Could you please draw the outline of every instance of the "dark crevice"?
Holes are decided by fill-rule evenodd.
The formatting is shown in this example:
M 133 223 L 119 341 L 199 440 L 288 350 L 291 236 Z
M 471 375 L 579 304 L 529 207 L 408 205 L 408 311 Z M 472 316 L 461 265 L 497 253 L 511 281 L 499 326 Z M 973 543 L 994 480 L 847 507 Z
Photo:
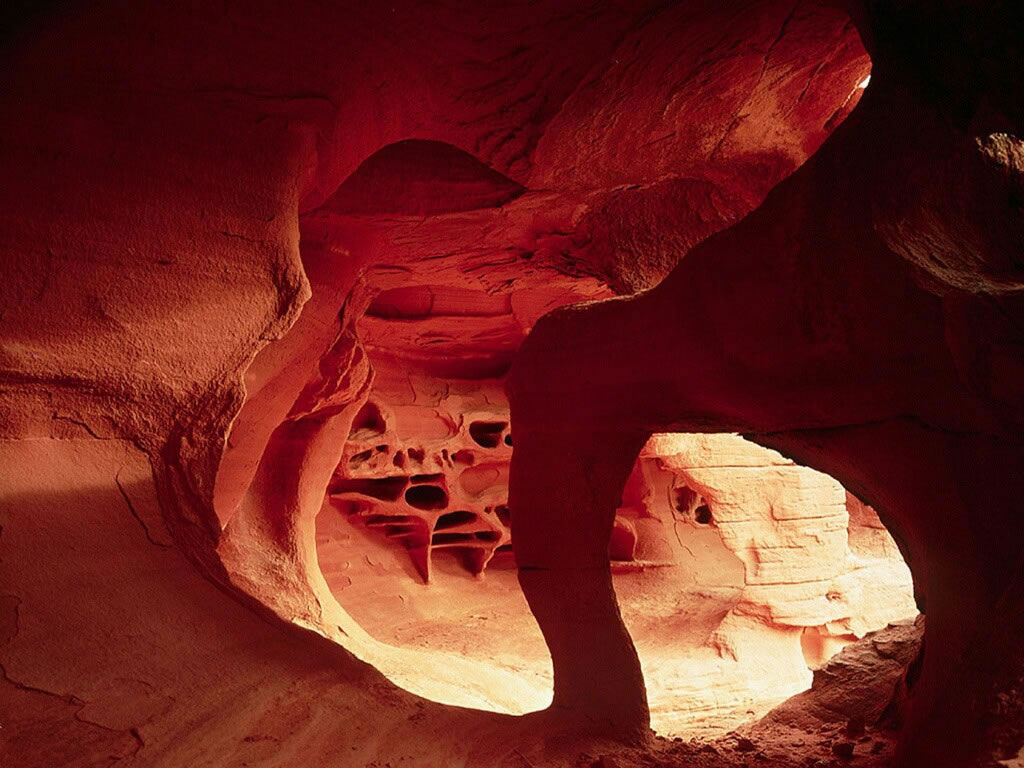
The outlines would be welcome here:
M 470 424 L 469 431 L 470 435 L 475 442 L 482 447 L 487 448 L 496 448 L 500 445 L 502 438 L 502 433 L 508 425 L 507 422 L 475 421 Z
M 444 509 L 448 503 L 448 495 L 443 488 L 435 485 L 416 485 L 409 488 L 405 494 L 405 500 L 412 507 L 422 510 L 437 510 Z
M 379 407 L 375 404 L 368 401 L 362 407 L 354 419 L 350 430 L 349 439 L 353 441 L 367 441 L 386 432 L 387 426 Z
M 458 510 L 453 512 L 447 513 L 439 517 L 435 525 L 435 530 L 442 530 L 452 528 L 471 523 L 477 520 L 477 515 L 465 510 Z
M 147 525 L 142 519 L 120 481 L 118 472 L 115 476 L 115 483 L 131 514 L 142 528 L 148 541 L 154 545 L 164 549 L 171 548 L 170 544 L 154 539 Z
M 331 493 L 337 495 L 351 493 L 360 494 L 384 501 L 398 501 L 409 480 L 404 475 L 380 478 L 356 478 L 346 479 L 342 478 L 336 479 L 330 490 Z

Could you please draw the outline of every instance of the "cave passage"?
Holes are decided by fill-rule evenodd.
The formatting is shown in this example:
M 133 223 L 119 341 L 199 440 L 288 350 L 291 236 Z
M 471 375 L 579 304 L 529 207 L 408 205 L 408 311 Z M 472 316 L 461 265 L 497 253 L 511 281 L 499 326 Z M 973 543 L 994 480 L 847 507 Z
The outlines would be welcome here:
M 731 434 L 658 434 L 646 444 L 629 477 L 611 530 L 609 555 L 618 601 L 643 666 L 654 732 L 664 736 L 715 737 L 754 720 L 811 685 L 811 671 L 866 634 L 917 614 L 910 571 L 876 513 L 827 475 L 795 464 L 776 452 Z M 507 505 L 511 426 L 498 383 L 410 377 L 414 388 L 387 390 L 385 373 L 364 409 L 380 427 L 371 434 L 356 421 L 317 520 L 317 556 L 328 586 L 343 608 L 369 633 L 392 649 L 377 660 L 377 667 L 420 695 L 446 703 L 517 714 L 542 709 L 551 703 L 551 662 L 547 647 L 519 587 L 510 536 L 512 517 Z M 453 656 L 469 662 L 453 685 L 439 685 Z M 449 425 L 449 434 L 438 435 L 437 422 Z M 426 393 L 447 393 L 435 401 Z
M 0 10 L 0 487 L 0 754 L 14 766 L 450 766 L 454 768 L 721 768 L 839 766 L 858 768 L 1020 768 L 1024 763 L 1024 472 L 1024 4 L 1018 0 L 560 0 L 556 2 L 206 3 L 201 14 L 151 0 L 8 2 Z

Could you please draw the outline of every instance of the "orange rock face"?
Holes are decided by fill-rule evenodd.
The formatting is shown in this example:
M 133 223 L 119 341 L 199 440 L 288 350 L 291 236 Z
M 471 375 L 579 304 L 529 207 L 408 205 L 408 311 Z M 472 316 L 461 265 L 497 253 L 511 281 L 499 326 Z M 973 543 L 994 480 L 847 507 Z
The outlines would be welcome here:
M 0 13 L 0 581 L 0 754 L 14 765 L 574 765 L 597 763 L 738 766 L 763 753 L 783 767 L 820 759 L 947 768 L 1012 763 L 1024 750 L 1023 542 L 1018 505 L 1024 491 L 1024 290 L 1021 205 L 1024 68 L 1020 3 L 895 0 L 764 2 L 316 3 L 221 5 L 196 14 L 156 3 L 104 0 L 94 3 L 8 3 Z M 650 728 L 693 735 L 734 727 L 810 683 L 810 668 L 849 644 L 818 679 L 844 678 L 705 749 L 652 738 Z M 906 625 L 863 637 L 918 608 L 928 615 L 922 652 Z M 803 728 L 828 728 L 830 743 L 797 749 Z M 819 724 L 832 696 L 853 722 Z M 879 705 L 882 678 L 899 689 Z

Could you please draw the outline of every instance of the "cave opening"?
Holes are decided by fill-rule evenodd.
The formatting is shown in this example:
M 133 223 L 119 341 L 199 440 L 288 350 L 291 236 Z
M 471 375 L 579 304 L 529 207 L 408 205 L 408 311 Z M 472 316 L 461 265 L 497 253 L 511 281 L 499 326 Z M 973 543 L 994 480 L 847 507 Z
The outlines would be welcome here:
M 814 673 L 847 646 L 890 623 L 916 616 L 911 573 L 876 512 L 830 477 L 734 434 L 655 434 L 642 449 L 625 484 L 609 534 L 608 557 L 618 603 L 643 667 L 654 732 L 667 737 L 716 737 L 751 722 L 809 687 Z M 369 315 L 360 322 L 377 378 L 353 423 L 317 520 L 317 556 L 328 587 L 344 610 L 387 650 L 374 657 L 375 667 L 412 692 L 446 703 L 515 714 L 540 710 L 551 704 L 553 678 L 550 652 L 520 588 L 512 542 L 513 512 L 508 503 L 513 428 L 502 376 L 445 376 L 423 355 L 407 325 L 437 320 L 427 312 L 401 312 L 402 291 L 387 297 L 388 320 Z M 400 346 L 384 322 L 401 323 L 408 346 Z M 445 306 L 445 301 L 417 293 L 419 305 Z M 487 325 L 500 327 L 509 318 L 489 311 Z M 459 663 L 456 680 L 446 670 Z
M 505 384 L 522 342 L 541 318 L 558 307 L 619 296 L 658 284 L 677 254 L 649 270 L 636 250 L 600 273 L 570 268 L 555 280 L 533 265 L 567 259 L 577 244 L 546 233 L 555 243 L 514 253 L 509 260 L 451 267 L 448 253 L 404 254 L 410 267 L 372 263 L 362 275 L 372 297 L 352 325 L 375 377 L 354 418 L 316 524 L 316 554 L 325 584 L 344 612 L 380 644 L 371 657 L 374 666 L 404 688 L 438 702 L 512 714 L 541 710 L 554 701 L 551 639 L 546 644 L 519 582 L 512 538 L 513 512 L 508 503 L 513 432 Z M 832 479 L 733 434 L 654 434 L 636 460 L 609 530 L 607 555 L 617 603 L 642 667 L 653 730 L 663 736 L 718 736 L 750 722 L 809 688 L 814 673 L 844 648 L 894 620 L 905 621 L 916 615 L 910 571 L 876 515 Z M 530 194 L 449 147 L 441 153 L 462 170 L 449 179 L 442 167 L 422 162 L 439 149 L 427 141 L 386 147 L 365 161 L 307 228 L 315 234 L 327 221 L 370 234 L 382 218 L 392 228 L 381 248 L 416 249 L 420 216 L 437 214 L 441 241 L 471 221 L 487 222 L 490 212 L 516 200 L 533 215 Z M 867 80 L 847 87 L 845 72 L 829 130 L 856 104 Z M 349 185 L 385 189 L 383 209 L 363 210 Z M 425 178 L 403 188 L 407 163 L 422 171 Z M 871 67 L 864 57 L 853 68 L 859 77 Z M 785 162 L 772 173 L 787 174 Z
M 1024 340 L 1022 3 L 898 0 L 720 2 L 439 3 L 215 5 L 190 15 L 160 2 L 51 3 L 4 29 L 4 202 L 0 394 L 0 752 L 17 765 L 265 765 L 640 766 L 854 765 L 959 768 L 1024 762 L 1023 590 Z M 650 736 L 715 734 L 766 711 L 761 739 L 748 730 L 696 746 Z
M 644 672 L 654 732 L 667 737 L 715 737 L 751 722 L 811 685 L 812 671 L 869 633 L 917 615 L 910 571 L 877 513 L 827 475 L 799 465 L 736 434 L 655 434 L 640 454 L 626 484 L 610 535 L 609 558 L 620 609 L 637 649 Z M 344 609 L 371 635 L 395 650 L 376 664 L 415 692 L 450 703 L 510 713 L 532 712 L 550 704 L 552 679 L 549 652 L 519 588 L 510 540 L 511 514 L 507 505 L 509 452 L 502 442 L 484 448 L 467 427 L 480 422 L 453 411 L 445 414 L 447 423 L 462 425 L 445 438 L 421 441 L 409 426 L 443 408 L 459 407 L 473 387 L 450 400 L 422 408 L 430 414 L 414 414 L 386 402 L 381 391 L 371 394 L 384 421 L 389 453 L 416 443 L 431 466 L 430 485 L 410 485 L 408 490 L 431 489 L 429 505 L 403 496 L 363 494 L 350 461 L 343 460 L 317 521 L 318 558 L 330 589 Z M 462 673 L 464 687 L 448 686 L 436 693 L 437 668 L 416 680 L 403 653 L 428 653 L 442 669 L 449 655 L 469 663 Z M 359 454 L 363 437 L 354 429 L 345 452 Z M 444 461 L 445 448 L 449 457 L 473 450 L 474 462 Z M 408 476 L 392 475 L 375 480 L 405 487 Z M 395 468 L 382 462 L 363 474 L 393 473 Z M 486 483 L 472 473 L 484 466 Z M 508 425 L 507 417 L 489 423 Z

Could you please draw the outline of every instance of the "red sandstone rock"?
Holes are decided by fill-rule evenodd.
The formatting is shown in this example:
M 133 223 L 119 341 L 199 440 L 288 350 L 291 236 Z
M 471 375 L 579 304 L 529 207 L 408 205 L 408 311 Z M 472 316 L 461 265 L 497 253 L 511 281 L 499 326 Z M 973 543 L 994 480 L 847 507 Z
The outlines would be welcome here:
M 827 663 L 814 672 L 814 680 L 810 689 L 790 699 L 772 711 L 750 730 L 769 729 L 774 725 L 784 725 L 809 731 L 818 730 L 823 722 L 861 723 L 860 732 L 865 725 L 875 725 L 887 712 L 902 703 L 897 697 L 901 680 L 920 654 L 924 625 L 923 617 L 913 621 L 901 622 L 868 634 L 865 638 L 849 645 Z
M 927 653 L 907 709 L 898 764 L 960 768 L 1016 758 L 1024 742 L 1020 503 L 1024 377 L 1020 258 L 1021 6 L 1008 2 L 851 1 L 850 15 L 812 3 L 556 3 L 542 6 L 268 3 L 184 13 L 172 6 L 107 0 L 89 5 L 44 4 L 23 19 L 4 7 L 0 325 L 0 488 L 0 750 L 18 764 L 98 765 L 124 759 L 150 765 L 433 763 L 488 766 L 544 751 L 538 741 L 582 729 L 648 746 L 648 708 L 638 654 L 619 616 L 607 557 L 617 509 L 641 448 L 655 431 L 740 431 L 836 478 L 876 509 L 906 554 L 928 622 Z M 554 656 L 555 707 L 515 721 L 428 703 L 403 692 L 351 655 L 373 660 L 381 651 L 338 606 L 316 564 L 315 518 L 372 377 L 354 322 L 376 295 L 376 321 L 406 319 L 417 329 L 394 340 L 445 375 L 499 376 L 510 366 L 516 454 L 510 472 L 513 536 L 523 589 Z M 433 314 L 434 305 L 465 312 L 466 337 Z M 542 315 L 558 305 L 651 288 L 646 293 Z M 365 349 L 387 348 L 388 322 L 379 322 Z M 644 552 L 643 527 L 630 517 L 633 552 Z M 869 66 L 856 32 L 870 48 L 872 83 L 857 105 Z M 424 352 L 430 335 L 446 355 Z

